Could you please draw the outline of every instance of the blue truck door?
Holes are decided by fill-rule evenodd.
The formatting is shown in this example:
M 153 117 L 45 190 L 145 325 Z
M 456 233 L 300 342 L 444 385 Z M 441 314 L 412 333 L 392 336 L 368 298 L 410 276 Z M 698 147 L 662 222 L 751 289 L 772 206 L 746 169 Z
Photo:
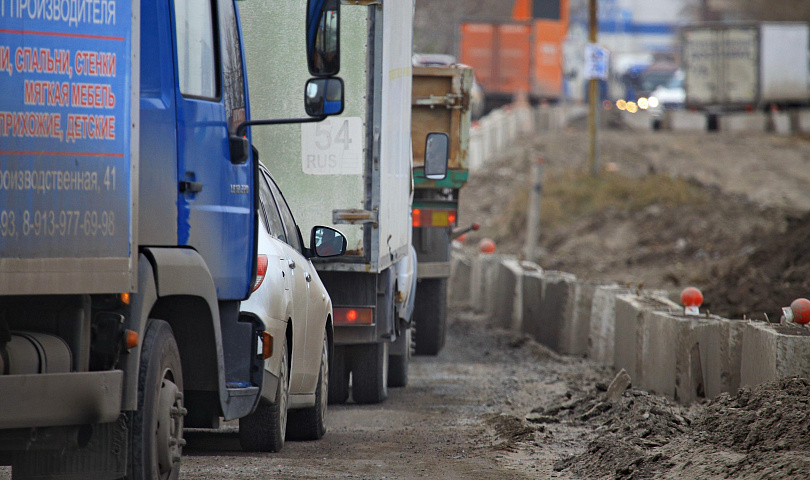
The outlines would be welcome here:
M 238 26 L 233 3 L 227 0 L 215 4 L 210 0 L 174 0 L 176 52 L 176 63 L 178 71 L 177 113 L 178 129 L 178 245 L 187 245 L 196 249 L 207 262 L 221 300 L 238 300 L 247 297 L 254 255 L 254 230 L 252 168 L 249 162 L 239 165 L 231 163 L 228 137 L 247 116 L 245 86 Z

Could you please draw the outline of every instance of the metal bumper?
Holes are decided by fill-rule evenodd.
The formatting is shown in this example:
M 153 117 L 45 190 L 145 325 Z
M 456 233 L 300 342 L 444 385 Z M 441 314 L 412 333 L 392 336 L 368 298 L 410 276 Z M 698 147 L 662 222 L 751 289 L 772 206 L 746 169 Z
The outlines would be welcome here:
M 123 370 L 99 372 L 81 372 L 0 376 L 0 429 L 76 425 L 113 422 L 117 420 L 121 410 Z
M 448 262 L 419 262 L 417 268 L 417 278 L 421 279 L 424 278 L 448 278 L 451 274 L 451 264 Z

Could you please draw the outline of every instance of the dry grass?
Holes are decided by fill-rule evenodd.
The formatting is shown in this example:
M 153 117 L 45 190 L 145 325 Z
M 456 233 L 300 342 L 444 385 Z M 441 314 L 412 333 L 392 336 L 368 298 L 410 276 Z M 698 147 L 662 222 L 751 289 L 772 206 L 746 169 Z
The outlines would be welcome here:
M 596 178 L 580 170 L 571 170 L 558 175 L 546 177 L 544 181 L 541 208 L 541 223 L 548 227 L 567 224 L 577 219 L 597 214 L 603 211 L 611 209 L 636 212 L 653 205 L 668 207 L 701 204 L 707 199 L 697 186 L 683 179 L 655 174 L 634 178 L 607 172 Z M 530 187 L 526 185 L 516 191 L 506 210 L 507 232 L 521 231 L 525 225 Z

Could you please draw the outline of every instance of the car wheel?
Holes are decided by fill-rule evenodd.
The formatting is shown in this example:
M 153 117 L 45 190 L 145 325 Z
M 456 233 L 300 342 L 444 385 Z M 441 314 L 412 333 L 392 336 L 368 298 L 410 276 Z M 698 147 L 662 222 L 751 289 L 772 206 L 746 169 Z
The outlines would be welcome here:
M 347 346 L 335 346 L 331 365 L 329 370 L 328 393 L 328 404 L 342 404 L 346 402 L 349 396 L 349 376 L 350 370 L 347 361 Z
M 417 285 L 415 300 L 414 317 L 417 327 L 415 354 L 436 356 L 444 346 L 446 333 L 447 299 L 447 279 L 421 279 Z
M 150 320 L 142 346 L 138 383 L 138 409 L 134 412 L 132 429 L 131 472 L 130 478 L 138 480 L 170 480 L 178 478 L 183 444 L 183 420 L 186 410 L 183 406 L 183 381 L 179 351 L 170 325 L 162 320 Z
M 326 432 L 326 420 L 329 386 L 329 348 L 328 337 L 325 330 L 324 335 L 318 382 L 315 393 L 315 406 L 308 408 L 289 411 L 287 438 L 291 440 L 319 440 Z
M 272 403 L 262 398 L 254 413 L 239 419 L 239 438 L 241 446 L 244 451 L 257 452 L 279 452 L 283 447 L 286 435 L 289 392 L 289 357 L 286 339 L 282 339 L 281 346 L 281 364 L 276 397 Z
M 388 363 L 388 343 L 381 343 L 357 345 L 352 347 L 352 395 L 355 402 L 361 404 L 370 404 L 379 403 L 387 399 Z

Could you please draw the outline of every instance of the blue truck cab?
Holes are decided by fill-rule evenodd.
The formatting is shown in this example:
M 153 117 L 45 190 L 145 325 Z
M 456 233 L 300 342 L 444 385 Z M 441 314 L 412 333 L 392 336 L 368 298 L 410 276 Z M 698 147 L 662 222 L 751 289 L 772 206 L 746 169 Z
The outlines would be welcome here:
M 11 465 L 13 478 L 114 479 L 178 478 L 185 427 L 216 427 L 222 419 L 240 418 L 253 412 L 265 385 L 263 364 L 272 351 L 273 340 L 257 317 L 240 312 L 240 302 L 249 296 L 256 274 L 258 161 L 250 143 L 250 126 L 319 121 L 342 110 L 342 81 L 335 77 L 339 64 L 316 67 L 316 59 L 339 51 L 325 37 L 325 18 L 337 19 L 337 0 L 309 0 L 307 16 L 308 56 L 314 78 L 301 87 L 308 119 L 251 120 L 238 8 L 234 0 L 39 0 L 28 2 L 9 0 L 0 12 L 0 76 L 4 77 L 0 105 L 0 465 Z

